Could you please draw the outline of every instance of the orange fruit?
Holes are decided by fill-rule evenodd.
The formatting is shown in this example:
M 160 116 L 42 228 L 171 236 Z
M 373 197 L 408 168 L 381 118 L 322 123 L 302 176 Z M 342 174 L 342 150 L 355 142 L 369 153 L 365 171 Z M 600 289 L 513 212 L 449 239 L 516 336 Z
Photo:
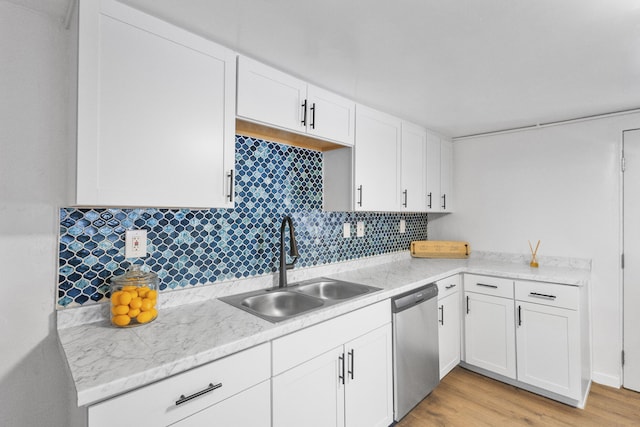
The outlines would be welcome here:
M 139 309 L 142 305 L 142 298 L 138 297 L 135 297 L 137 298 L 133 298 L 130 302 L 129 305 L 131 309 Z
M 142 311 L 136 318 L 139 323 L 147 323 L 153 319 L 153 316 L 151 311 Z
M 140 309 L 144 312 L 151 310 L 153 307 L 153 305 L 152 300 L 148 299 L 149 298 L 144 298 L 143 300 L 142 298 L 142 303 Z
M 157 299 L 157 291 L 153 290 L 149 290 L 147 294 L 146 295 L 145 294 L 146 298 L 154 300 Z
M 118 305 L 129 305 L 132 299 L 132 297 L 130 293 L 126 292 L 121 292 L 118 299 L 119 303 Z
M 130 323 L 131 319 L 128 315 L 124 314 L 126 315 L 117 315 L 112 318 L 112 323 L 113 323 L 118 326 L 126 326 Z
M 129 310 L 129 306 L 127 305 L 117 305 L 119 306 L 115 306 L 112 310 L 112 314 L 113 313 L 117 315 L 125 315 L 127 314 Z
M 140 313 L 141 312 L 139 308 L 131 308 L 127 314 L 130 318 L 134 318 L 138 316 Z

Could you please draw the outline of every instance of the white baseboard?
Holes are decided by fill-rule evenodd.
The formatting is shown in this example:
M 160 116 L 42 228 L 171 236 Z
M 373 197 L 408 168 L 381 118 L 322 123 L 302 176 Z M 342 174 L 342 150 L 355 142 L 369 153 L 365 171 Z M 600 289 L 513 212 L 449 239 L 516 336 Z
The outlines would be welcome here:
M 592 372 L 592 381 L 599 384 L 607 386 L 616 388 L 620 388 L 622 384 L 620 376 L 615 376 L 596 372 Z

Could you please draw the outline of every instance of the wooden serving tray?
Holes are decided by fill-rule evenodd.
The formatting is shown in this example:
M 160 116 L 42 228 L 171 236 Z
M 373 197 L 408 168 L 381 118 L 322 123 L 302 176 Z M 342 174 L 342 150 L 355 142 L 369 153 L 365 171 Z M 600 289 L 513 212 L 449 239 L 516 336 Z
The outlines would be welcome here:
M 410 250 L 412 257 L 427 258 L 444 258 L 461 259 L 468 258 L 470 251 L 470 246 L 468 242 L 460 241 L 432 241 L 425 240 L 421 241 L 411 241 Z

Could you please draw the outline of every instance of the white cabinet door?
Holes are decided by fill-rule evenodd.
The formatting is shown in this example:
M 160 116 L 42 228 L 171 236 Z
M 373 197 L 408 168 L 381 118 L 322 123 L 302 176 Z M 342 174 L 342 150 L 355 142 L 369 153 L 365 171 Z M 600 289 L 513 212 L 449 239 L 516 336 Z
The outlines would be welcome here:
M 441 182 L 440 172 L 441 148 L 440 137 L 429 131 L 427 136 L 426 155 L 426 208 L 427 212 L 440 212 L 440 202 L 441 198 L 440 189 L 440 180 Z
M 393 116 L 359 105 L 356 110 L 355 178 L 355 209 L 363 211 L 400 211 L 400 178 L 399 173 L 401 157 L 401 120 Z
M 321 138 L 335 141 L 352 146 L 354 144 L 355 124 L 355 103 L 352 101 L 320 88 L 308 84 L 307 91 L 307 133 Z
M 402 210 L 414 212 L 421 211 L 425 211 L 426 207 L 425 176 L 426 145 L 427 141 L 427 133 L 425 129 L 407 122 L 402 122 L 401 149 L 401 204 Z
M 304 103 L 306 98 L 307 83 L 261 63 L 239 55 L 238 62 L 237 112 L 238 116 L 273 126 L 300 132 L 305 132 L 306 128 Z
M 233 207 L 231 189 L 235 141 L 235 54 L 230 50 L 113 0 L 85 0 L 80 3 L 79 15 L 77 174 L 75 205 L 108 206 L 211 207 Z
M 393 422 L 392 346 L 392 333 L 391 324 L 388 324 L 346 344 L 344 348 L 346 357 L 345 422 L 347 427 L 386 427 Z
M 440 380 L 455 367 L 459 364 L 460 360 L 461 340 L 461 312 L 460 295 L 458 291 L 453 293 L 438 300 L 439 312 L 439 350 L 440 372 Z
M 466 313 L 465 318 L 465 359 L 466 363 L 482 368 L 513 379 L 516 379 L 516 360 L 515 341 L 514 300 L 510 299 L 467 292 L 465 296 Z
M 453 153 L 453 149 L 452 142 L 444 139 L 431 132 L 428 132 L 427 141 L 426 166 L 426 178 L 427 212 L 451 212 L 453 205 L 452 183 Z
M 344 354 L 341 346 L 314 358 L 273 378 L 272 383 L 273 427 L 297 427 L 301 426 L 316 427 L 323 427 L 344 426 L 344 402 L 343 363 Z
M 266 381 L 197 413 L 176 423 L 170 425 L 176 427 L 230 426 L 271 427 L 271 399 L 270 382 Z
M 450 212 L 453 210 L 452 177 L 453 149 L 452 142 L 447 140 L 441 139 L 440 154 L 440 204 L 442 212 Z
M 517 325 L 516 329 L 517 341 L 518 380 L 574 399 L 581 399 L 580 326 L 578 312 L 573 310 L 543 305 L 517 301 Z

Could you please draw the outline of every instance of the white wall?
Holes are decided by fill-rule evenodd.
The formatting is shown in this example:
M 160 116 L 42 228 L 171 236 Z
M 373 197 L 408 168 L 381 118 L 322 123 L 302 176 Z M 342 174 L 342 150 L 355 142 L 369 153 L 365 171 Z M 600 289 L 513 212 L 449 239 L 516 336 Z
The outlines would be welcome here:
M 618 387 L 621 383 L 621 366 L 620 359 L 622 347 L 621 308 L 620 237 L 620 157 L 622 130 L 640 127 L 640 113 L 500 135 L 475 138 L 454 143 L 454 168 L 455 214 L 429 217 L 429 239 L 468 239 L 473 250 L 519 253 L 529 254 L 528 240 L 535 242 L 541 239 L 539 256 L 561 256 L 592 259 L 593 380 Z
M 79 426 L 83 419 L 72 398 L 72 388 L 58 344 L 55 328 L 55 308 L 57 269 L 58 208 L 66 203 L 67 155 L 72 135 L 70 131 L 69 86 L 71 36 L 59 21 L 48 15 L 32 11 L 2 0 L 0 6 L 0 150 L 0 298 L 2 304 L 0 311 L 0 426 Z

